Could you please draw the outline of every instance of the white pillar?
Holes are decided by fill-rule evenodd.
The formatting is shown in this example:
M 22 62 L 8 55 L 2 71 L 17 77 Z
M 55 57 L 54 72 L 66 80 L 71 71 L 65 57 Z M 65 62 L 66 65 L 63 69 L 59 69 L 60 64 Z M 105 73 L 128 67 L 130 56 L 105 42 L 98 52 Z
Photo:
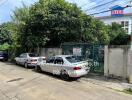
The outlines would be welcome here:
M 105 46 L 104 53 L 104 76 L 108 76 L 109 74 L 109 62 L 108 57 L 109 59 L 109 53 L 108 46 Z

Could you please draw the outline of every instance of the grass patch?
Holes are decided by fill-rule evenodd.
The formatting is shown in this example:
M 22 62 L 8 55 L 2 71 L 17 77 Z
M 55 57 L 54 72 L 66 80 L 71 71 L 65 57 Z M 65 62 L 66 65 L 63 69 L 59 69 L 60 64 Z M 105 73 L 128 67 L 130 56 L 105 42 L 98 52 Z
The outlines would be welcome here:
M 128 89 L 126 89 L 122 92 L 129 94 L 131 94 L 132 96 L 132 89 L 130 88 Z

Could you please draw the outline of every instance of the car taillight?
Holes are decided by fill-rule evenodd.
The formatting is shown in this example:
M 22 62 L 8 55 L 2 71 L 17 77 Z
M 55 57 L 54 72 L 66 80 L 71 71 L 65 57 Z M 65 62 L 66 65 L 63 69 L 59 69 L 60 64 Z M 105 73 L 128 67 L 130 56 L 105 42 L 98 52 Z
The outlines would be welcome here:
M 73 70 L 80 70 L 82 68 L 80 67 L 74 67 Z

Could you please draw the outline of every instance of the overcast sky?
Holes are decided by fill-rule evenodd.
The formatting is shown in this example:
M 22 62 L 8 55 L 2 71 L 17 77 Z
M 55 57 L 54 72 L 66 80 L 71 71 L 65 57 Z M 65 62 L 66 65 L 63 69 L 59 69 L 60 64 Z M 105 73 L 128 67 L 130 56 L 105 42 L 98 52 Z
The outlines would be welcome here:
M 106 5 L 92 10 L 89 8 L 92 8 L 96 6 L 107 2 L 111 1 L 113 0 L 65 0 L 72 3 L 76 3 L 80 8 L 81 6 L 81 9 L 85 11 L 85 10 L 90 9 L 90 10 L 87 11 L 88 14 L 90 14 L 102 11 L 107 10 L 111 7 L 115 5 L 125 6 L 125 5 L 129 4 L 129 1 L 131 0 L 114 0 L 117 2 L 110 3 Z M 20 7 L 22 4 L 23 1 L 26 5 L 30 5 L 29 6 L 35 2 L 39 1 L 37 0 L 0 0 L 0 23 L 6 22 L 10 20 L 11 19 L 10 16 L 12 12 L 15 8 L 16 7 Z M 109 14 L 111 13 L 103 13 L 105 14 L 95 15 L 98 16 L 111 15 Z M 126 8 L 128 9 L 125 9 L 125 13 L 131 12 L 132 10 L 130 12 L 130 8 Z

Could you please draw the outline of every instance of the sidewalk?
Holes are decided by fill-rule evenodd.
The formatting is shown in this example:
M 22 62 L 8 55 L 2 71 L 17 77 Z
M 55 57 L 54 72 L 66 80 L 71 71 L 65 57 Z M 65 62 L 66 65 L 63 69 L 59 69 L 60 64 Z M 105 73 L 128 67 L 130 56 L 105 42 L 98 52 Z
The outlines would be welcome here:
M 110 78 L 107 78 L 102 75 L 93 74 L 89 74 L 85 77 L 81 78 L 82 81 L 85 81 L 96 85 L 100 85 L 100 86 L 112 89 L 120 91 L 124 91 L 122 90 L 131 88 L 132 90 L 132 84 L 127 83 L 127 81 L 125 80 L 121 80 L 113 78 L 114 79 Z

